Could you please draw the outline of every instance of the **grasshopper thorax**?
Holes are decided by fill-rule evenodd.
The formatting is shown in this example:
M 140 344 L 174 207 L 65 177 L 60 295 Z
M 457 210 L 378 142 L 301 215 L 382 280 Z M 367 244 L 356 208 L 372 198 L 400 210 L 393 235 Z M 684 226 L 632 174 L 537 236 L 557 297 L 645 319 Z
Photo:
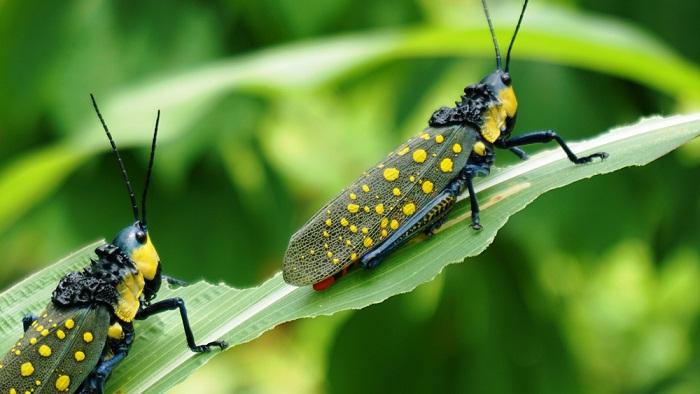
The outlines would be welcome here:
M 455 103 L 455 107 L 443 107 L 434 113 L 428 123 L 433 127 L 442 127 L 452 125 L 459 125 L 468 126 L 478 130 L 483 140 L 493 143 L 502 135 L 508 135 L 514 128 L 517 111 L 517 100 L 512 85 L 509 73 L 500 69 L 496 70 L 484 78 L 480 82 L 466 87 L 460 101 Z

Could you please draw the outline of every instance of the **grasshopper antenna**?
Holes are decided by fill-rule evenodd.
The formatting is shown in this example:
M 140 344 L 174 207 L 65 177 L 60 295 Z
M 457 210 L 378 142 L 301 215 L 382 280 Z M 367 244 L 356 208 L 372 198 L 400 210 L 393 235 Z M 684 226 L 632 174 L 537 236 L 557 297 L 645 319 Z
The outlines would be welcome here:
M 528 4 L 528 0 L 525 0 L 523 6 L 522 10 L 520 14 L 518 22 L 511 40 L 507 51 L 506 64 L 505 71 L 508 72 L 509 68 L 511 53 L 512 48 L 513 46 L 520 27 L 522 22 L 525 11 Z
M 497 69 L 501 69 L 501 55 L 494 29 L 488 10 L 485 0 L 482 0 L 482 4 L 487 21 L 494 46 L 496 55 L 496 61 Z
M 136 222 L 139 222 L 138 208 L 135 196 L 126 170 L 121 157 L 118 151 L 115 143 L 110 133 L 96 102 L 94 95 L 90 94 L 93 106 L 100 121 L 112 147 L 112 151 L 116 158 L 118 163 L 128 191 L 133 211 L 134 217 Z
M 149 163 L 145 181 L 144 189 L 142 195 L 142 201 L 141 205 L 142 209 L 142 218 L 141 222 L 144 228 L 147 224 L 146 213 L 146 202 L 148 190 L 149 188 L 151 175 L 154 162 L 157 136 L 160 116 L 160 110 L 158 110 L 152 142 Z

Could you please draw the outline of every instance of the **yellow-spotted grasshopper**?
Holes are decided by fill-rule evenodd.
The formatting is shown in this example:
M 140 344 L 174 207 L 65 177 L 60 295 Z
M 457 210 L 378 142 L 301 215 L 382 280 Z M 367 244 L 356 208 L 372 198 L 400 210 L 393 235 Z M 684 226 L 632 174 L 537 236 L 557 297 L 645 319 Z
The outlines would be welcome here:
M 466 87 L 460 101 L 450 108 L 444 107 L 433 113 L 426 129 L 391 153 L 377 165 L 368 170 L 350 186 L 313 216 L 291 239 L 284 257 L 283 276 L 286 282 L 296 286 L 313 285 L 316 290 L 321 290 L 331 285 L 356 262 L 366 268 L 377 267 L 384 257 L 410 238 L 421 232 L 430 233 L 439 227 L 454 204 L 458 195 L 466 189 L 470 196 L 472 227 L 480 230 L 479 207 L 473 185 L 473 177 L 488 175 L 495 159 L 495 148 L 508 149 L 522 159 L 527 159 L 527 154 L 518 146 L 556 141 L 574 164 L 588 163 L 595 158 L 605 159 L 607 154 L 602 152 L 580 157 L 574 154 L 560 136 L 552 130 L 531 132 L 516 136 L 511 135 L 517 117 L 517 102 L 509 72 L 510 54 L 528 3 L 525 1 L 507 52 L 505 68 L 502 68 L 500 52 L 485 0 L 481 0 L 496 51 L 496 69 L 478 83 Z
M 70 272 L 60 280 L 47 307 L 39 316 L 27 315 L 23 320 L 24 334 L 0 362 L 0 393 L 100 393 L 113 368 L 126 357 L 134 338 L 133 322 L 165 311 L 179 309 L 188 347 L 195 352 L 206 352 L 212 347 L 226 348 L 227 344 L 221 340 L 201 345 L 196 344 L 189 323 L 184 301 L 177 297 L 152 303 L 163 279 L 159 257 L 149 235 L 146 218 L 146 199 L 154 158 L 160 110 L 157 117 L 141 205 L 141 217 L 131 184 L 119 153 L 94 99 L 91 95 L 94 108 L 108 138 L 126 184 L 132 206 L 135 222 L 119 232 L 113 242 L 95 249 L 96 257 L 82 272 Z

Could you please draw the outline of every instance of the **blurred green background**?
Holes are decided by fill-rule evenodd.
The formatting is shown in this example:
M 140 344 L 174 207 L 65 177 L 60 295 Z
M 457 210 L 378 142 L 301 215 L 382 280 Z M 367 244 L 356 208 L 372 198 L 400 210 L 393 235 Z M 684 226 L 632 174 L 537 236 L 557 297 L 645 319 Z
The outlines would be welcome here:
M 149 205 L 150 228 L 167 273 L 188 280 L 224 281 L 237 287 L 252 287 L 277 271 L 289 236 L 330 197 L 405 138 L 421 129 L 434 109 L 458 99 L 464 86 L 476 81 L 493 68 L 493 54 L 477 0 L 244 0 L 136 2 L 75 1 L 59 2 L 0 0 L 0 284 L 3 288 L 100 236 L 109 239 L 131 220 L 127 196 L 87 95 L 95 92 L 140 193 L 156 109 L 162 108 L 161 135 Z M 365 310 L 285 324 L 255 341 L 223 353 L 177 388 L 175 392 L 290 392 L 695 393 L 700 391 L 700 229 L 700 145 L 695 143 L 648 166 L 594 178 L 547 194 L 512 219 L 486 252 L 464 264 L 449 267 L 435 282 Z M 526 16 L 511 67 L 520 108 L 517 131 L 555 128 L 569 140 L 581 139 L 647 115 L 700 109 L 700 3 L 683 1 L 534 0 Z M 506 0 L 490 2 L 502 47 L 506 46 L 521 4 Z M 498 165 L 514 162 L 510 155 L 501 153 Z

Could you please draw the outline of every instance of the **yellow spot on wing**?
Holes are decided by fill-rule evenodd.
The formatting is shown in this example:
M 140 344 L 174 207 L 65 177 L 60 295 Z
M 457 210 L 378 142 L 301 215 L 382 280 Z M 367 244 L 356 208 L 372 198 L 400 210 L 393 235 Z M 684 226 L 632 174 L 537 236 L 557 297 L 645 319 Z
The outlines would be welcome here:
M 370 208 L 368 206 L 364 206 L 363 209 L 364 211 L 368 213 L 370 212 Z
M 363 245 L 366 247 L 371 247 L 373 243 L 373 240 L 369 237 L 365 237 L 363 241 Z
M 410 182 L 414 182 L 415 181 L 415 177 L 414 176 L 410 176 L 409 179 Z
M 393 230 L 395 230 L 399 227 L 399 223 L 396 219 L 392 219 L 390 224 L 390 228 Z
M 328 237 L 331 235 L 327 232 L 329 231 L 323 231 L 323 235 L 324 237 Z
M 436 143 L 440 144 L 441 143 L 444 141 L 444 137 L 441 135 L 436 135 L 435 138 Z
M 356 233 L 357 231 L 357 227 L 355 225 L 351 225 L 349 229 L 350 229 L 351 232 Z
M 18 349 L 14 351 L 15 355 L 19 356 L 21 354 L 21 350 Z
M 71 319 L 67 319 L 64 324 L 67 329 L 72 329 L 75 325 L 74 321 Z
M 452 148 L 453 152 L 456 153 L 460 153 L 462 151 L 462 147 L 459 143 L 455 143 Z
M 88 343 L 92 342 L 94 338 L 92 333 L 90 332 L 85 332 L 83 335 L 83 340 L 87 343 Z
M 376 213 L 381 214 L 385 213 L 384 212 L 384 206 L 383 204 L 379 204 L 375 206 L 375 209 Z
M 380 224 L 381 228 L 386 228 L 388 226 L 389 220 L 389 219 L 385 217 L 381 220 Z
M 352 253 L 351 256 L 351 261 L 355 261 L 359 258 L 358 257 L 356 253 Z
M 434 186 L 432 182 L 428 180 L 427 180 L 423 182 L 422 187 L 423 192 L 427 194 L 432 192 Z
M 45 337 L 46 336 L 49 334 L 49 330 L 48 329 L 44 329 L 41 331 L 41 335 Z
M 84 352 L 80 351 L 76 351 L 74 354 L 74 357 L 77 362 L 80 362 L 84 360 L 85 359 L 85 355 Z
M 33 345 L 37 343 L 37 339 L 35 338 L 30 338 L 29 342 L 32 346 Z
M 430 139 L 430 135 L 427 133 L 423 133 L 419 136 L 424 140 L 428 140 Z
M 327 252 L 327 257 L 331 258 L 333 255 L 334 254 L 330 251 Z
M 62 392 L 67 391 L 70 385 L 70 377 L 67 375 L 58 375 L 60 376 L 56 379 L 55 386 L 57 390 Z
M 413 214 L 414 213 L 416 208 L 414 203 L 408 203 L 403 206 L 402 211 L 404 214 L 408 216 Z
M 361 230 L 361 231 L 363 234 L 367 234 L 369 230 L 367 227 L 363 227 Z
M 357 195 L 354 193 L 350 193 L 349 196 L 350 199 L 353 200 L 357 199 Z
M 367 184 L 363 184 L 361 188 L 362 188 L 363 192 L 369 192 L 370 190 L 369 186 Z
M 343 226 L 347 226 L 349 223 L 347 219 L 343 217 L 343 218 L 340 219 L 340 224 Z
M 422 163 L 426 160 L 427 156 L 427 152 L 423 149 L 419 149 L 415 151 L 414 151 L 412 156 L 413 160 L 417 163 Z
M 355 204 L 348 204 L 347 208 L 350 213 L 357 213 L 359 209 L 359 205 Z
M 386 237 L 388 235 L 388 231 L 386 229 L 382 229 L 381 231 L 381 235 L 382 237 Z
M 60 329 L 56 331 L 56 336 L 61 340 L 65 338 L 65 333 Z
M 34 368 L 31 362 L 26 362 L 22 364 L 21 363 L 20 370 L 21 376 L 27 377 L 32 375 L 34 371 Z
M 389 167 L 391 168 L 387 168 L 383 171 L 383 175 L 386 180 L 391 182 L 392 181 L 396 180 L 399 176 L 399 171 L 397 168 Z
M 440 166 L 440 170 L 445 173 L 448 173 L 453 171 L 453 163 L 451 159 L 449 158 L 445 158 L 441 161 Z
M 328 226 L 331 226 L 332 225 L 332 221 L 330 218 L 325 220 L 325 224 Z
M 52 352 L 51 348 L 48 346 L 44 344 L 43 344 L 39 347 L 38 352 L 39 354 L 44 357 L 48 357 L 51 356 Z
M 394 196 L 400 196 L 401 194 L 401 192 L 399 188 L 398 187 L 394 187 L 392 192 Z

